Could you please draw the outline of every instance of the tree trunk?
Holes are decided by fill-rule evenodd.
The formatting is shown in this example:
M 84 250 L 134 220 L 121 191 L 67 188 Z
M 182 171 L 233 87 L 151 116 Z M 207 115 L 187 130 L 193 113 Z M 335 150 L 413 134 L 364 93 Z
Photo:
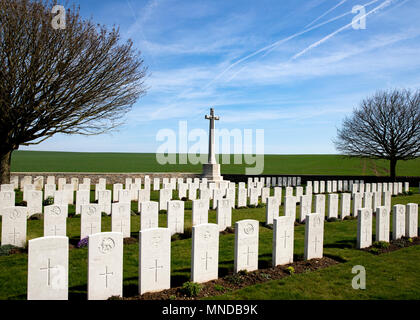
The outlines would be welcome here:
M 12 151 L 5 151 L 1 152 L 0 153 L 0 184 L 9 184 L 10 182 L 10 171 L 11 159 Z
M 392 181 L 396 181 L 396 169 L 397 159 L 390 159 L 390 176 L 392 180 Z

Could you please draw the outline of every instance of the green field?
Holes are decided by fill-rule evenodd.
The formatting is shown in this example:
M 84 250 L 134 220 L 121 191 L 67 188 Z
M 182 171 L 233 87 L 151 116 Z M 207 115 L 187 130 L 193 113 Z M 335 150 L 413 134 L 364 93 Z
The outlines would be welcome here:
M 378 256 L 355 248 L 356 242 L 357 220 L 344 220 L 346 221 L 325 222 L 324 255 L 334 257 L 342 263 L 321 270 L 292 275 L 280 280 L 270 281 L 232 292 L 224 292 L 224 295 L 216 298 L 231 299 L 420 299 L 420 276 L 418 270 L 420 263 L 420 246 L 405 248 Z M 0 256 L 0 299 L 26 299 L 27 263 L 27 254 L 17 254 L 9 256 Z M 87 294 L 87 248 L 69 250 L 69 298 L 86 300 Z M 191 238 L 175 240 L 171 244 L 171 287 L 180 286 L 190 279 Z M 124 245 L 124 297 L 137 296 L 138 280 L 138 243 Z M 233 273 L 234 234 L 220 235 L 219 260 L 219 276 Z M 259 242 L 259 265 L 264 267 L 271 266 L 272 242 L 272 230 L 261 224 Z M 252 218 L 265 222 L 265 208 L 233 209 L 232 225 L 239 220 Z M 364 265 L 367 272 L 367 290 L 353 290 L 351 286 L 352 275 L 351 270 L 354 265 Z M 80 217 L 68 218 L 67 231 L 71 243 L 76 243 L 80 238 Z M 294 253 L 299 256 L 303 256 L 305 225 L 295 226 L 295 244 Z M 411 188 L 412 195 L 392 197 L 392 204 L 420 203 L 420 195 L 417 188 Z M 43 220 L 28 220 L 28 239 L 32 239 L 43 235 Z M 185 228 L 191 230 L 191 201 L 187 201 L 185 207 Z M 137 237 L 140 224 L 140 216 L 132 216 L 131 225 L 132 236 Z M 111 231 L 111 217 L 102 217 L 102 231 Z M 159 227 L 166 227 L 166 214 L 159 214 Z M 209 210 L 209 223 L 216 223 L 216 211 Z M 151 200 L 158 200 L 158 192 L 152 192 Z M 22 193 L 18 191 L 16 201 L 22 201 Z M 132 209 L 137 211 L 137 203 L 132 202 Z M 74 206 L 69 206 L 69 213 L 74 212 Z M 283 205 L 280 209 L 280 215 L 283 215 Z
M 157 162 L 155 154 L 145 153 L 77 153 L 55 152 L 15 151 L 12 157 L 12 172 L 116 172 L 134 173 L 139 172 L 185 172 L 198 173 L 202 171 L 202 166 L 190 164 L 180 165 L 162 165 Z M 353 158 L 347 158 L 337 155 L 265 155 L 264 160 L 264 174 L 290 174 L 297 175 L 301 174 L 328 175 L 368 175 L 389 176 L 388 161 Z M 420 159 L 406 161 L 398 161 L 397 166 L 397 176 L 420 176 Z M 221 164 L 222 174 L 245 174 L 245 167 L 251 167 L 255 165 L 234 164 L 233 155 L 229 164 Z

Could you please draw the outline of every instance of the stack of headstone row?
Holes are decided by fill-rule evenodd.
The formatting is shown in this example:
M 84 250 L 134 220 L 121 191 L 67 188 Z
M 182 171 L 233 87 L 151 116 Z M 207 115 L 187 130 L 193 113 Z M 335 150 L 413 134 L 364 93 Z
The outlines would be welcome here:
M 392 190 L 399 190 L 399 185 L 355 183 L 351 185 L 352 193 L 328 194 L 328 209 L 326 213 L 326 194 L 313 194 L 312 185 L 308 184 L 305 190 L 301 186 L 285 188 L 284 193 L 282 187 L 267 185 L 267 181 L 250 181 L 237 184 L 226 181 L 213 183 L 206 180 L 174 178 L 153 179 L 153 188 L 150 179 L 126 179 L 125 184 L 113 184 L 112 191 L 106 189 L 106 179 L 100 179 L 94 190 L 94 197 L 97 203 L 91 203 L 91 181 L 85 178 L 80 185 L 78 179 L 70 179 L 69 185 L 65 179 L 58 179 L 58 189 L 54 177 L 48 177 L 45 186 L 41 177 L 33 182 L 25 178 L 21 186 L 27 206 L 15 206 L 15 183 L 0 186 L 0 212 L 2 216 L 2 244 L 24 246 L 26 242 L 27 218 L 36 213 L 43 213 L 44 237 L 29 241 L 28 299 L 67 299 L 68 261 L 68 239 L 66 235 L 66 226 L 69 204 L 74 204 L 74 194 L 76 194 L 76 214 L 81 214 L 80 239 L 88 238 L 89 262 L 88 299 L 105 299 L 114 295 L 122 295 L 122 238 L 131 236 L 131 201 L 137 202 L 140 215 L 140 232 L 139 293 L 162 290 L 170 287 L 170 235 L 184 232 L 184 200 L 192 200 L 193 246 L 191 256 L 191 280 L 197 282 L 204 282 L 217 278 L 218 260 L 218 232 L 232 226 L 232 208 L 251 206 L 266 203 L 266 224 L 273 224 L 273 266 L 293 262 L 293 229 L 295 220 L 305 223 L 305 259 L 322 257 L 322 250 L 324 218 L 338 218 L 338 200 L 341 195 L 341 220 L 351 214 L 359 219 L 358 230 L 358 248 L 368 247 L 372 240 L 372 211 L 376 212 L 376 236 L 378 241 L 388 241 Z M 236 239 L 235 246 L 235 270 L 256 270 L 258 258 L 258 220 L 242 220 L 235 224 Z M 418 204 L 393 206 L 393 237 L 417 237 L 417 224 Z M 112 232 L 101 232 L 102 213 L 112 216 Z M 159 210 L 167 210 L 167 228 L 159 228 Z M 217 224 L 208 224 L 209 209 L 216 209 Z M 159 201 L 150 201 L 151 188 L 159 193 Z M 54 203 L 43 207 L 42 200 L 52 196 Z M 279 217 L 279 210 L 283 200 L 284 215 Z M 172 199 L 176 189 L 178 199 Z M 297 220 L 297 208 L 301 209 Z M 331 181 L 331 191 L 335 190 Z

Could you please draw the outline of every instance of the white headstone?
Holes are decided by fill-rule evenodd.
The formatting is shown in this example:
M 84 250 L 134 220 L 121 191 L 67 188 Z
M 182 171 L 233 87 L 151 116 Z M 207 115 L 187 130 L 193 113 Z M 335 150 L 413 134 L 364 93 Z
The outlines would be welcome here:
M 144 230 L 140 231 L 139 236 L 139 293 L 143 294 L 147 292 L 154 292 L 164 290 L 170 288 L 171 253 L 171 236 L 169 228 L 154 228 L 152 229 Z
M 287 216 L 291 216 L 295 222 L 296 218 L 296 197 L 294 196 L 287 196 L 285 197 L 284 208 L 284 215 Z
M 43 200 L 42 195 L 42 191 L 37 191 L 33 190 L 35 191 L 30 191 L 27 196 L 27 200 L 28 216 L 29 217 L 34 214 L 42 214 L 43 208 L 42 202 Z
M 2 221 L 1 244 L 3 246 L 8 244 L 23 248 L 26 244 L 27 218 L 27 207 L 10 207 L 2 209 Z
M 86 190 L 80 190 L 76 192 L 76 201 L 75 212 L 76 214 L 80 214 L 81 212 L 81 206 L 84 205 L 88 205 L 90 202 L 90 191 Z
M 387 208 L 382 206 L 380 206 L 376 208 L 376 236 L 375 240 L 378 241 L 382 241 L 389 242 L 390 221 L 390 217 L 389 212 Z
M 111 226 L 112 232 L 117 232 L 122 233 L 124 238 L 129 238 L 131 235 L 131 209 L 129 203 L 120 202 L 118 203 L 113 203 L 112 205 Z
M 234 272 L 236 273 L 242 270 L 253 271 L 258 269 L 258 254 L 259 232 L 259 220 L 242 220 L 235 223 L 235 236 L 234 259 Z
M 118 183 L 113 185 L 113 201 L 115 202 L 119 201 L 119 191 L 122 190 L 123 190 L 123 184 Z
M 56 190 L 56 185 L 54 184 L 46 184 L 44 187 L 44 200 L 48 199 L 50 197 L 54 197 L 54 194 Z
M 338 194 L 329 194 L 328 197 L 328 212 L 327 217 L 330 218 L 338 218 L 338 205 L 339 199 Z
M 282 216 L 274 219 L 273 230 L 273 249 L 272 263 L 273 267 L 279 265 L 288 264 L 293 262 L 294 242 L 294 219 L 290 216 Z
M 66 225 L 68 214 L 68 206 L 49 205 L 51 206 L 45 206 L 44 211 L 44 236 L 66 236 Z
M 168 202 L 167 223 L 168 228 L 170 229 L 171 235 L 179 233 L 180 234 L 184 233 L 184 202 L 182 201 L 178 201 L 174 200 Z
M 362 208 L 358 210 L 358 217 L 357 240 L 357 248 L 360 249 L 368 247 L 372 245 L 372 209 L 370 208 Z
M 218 199 L 217 212 L 217 223 L 219 227 L 219 231 L 224 231 L 227 227 L 231 227 L 232 225 L 232 212 L 231 201 L 228 199 L 220 199 L 219 201 Z
M 122 297 L 123 293 L 123 235 L 119 232 L 103 232 L 89 235 L 88 248 L 88 286 L 87 290 L 88 296 L 88 300 L 105 300 L 113 296 Z
M 27 290 L 27 300 L 68 300 L 68 269 L 69 241 L 68 237 L 60 236 L 50 236 L 29 240 L 28 245 L 28 267 Z
M 416 203 L 408 203 L 406 206 L 406 229 L 405 236 L 410 238 L 419 236 L 418 235 L 418 204 Z
M 172 198 L 172 190 L 170 189 L 161 189 L 159 192 L 159 210 L 167 210 L 167 205 L 169 200 L 170 201 Z
M 316 213 L 320 213 L 322 216 L 323 218 L 325 215 L 325 195 L 316 195 L 315 198 L 315 211 Z
M 312 195 L 302 195 L 300 198 L 300 220 L 299 218 L 300 223 L 303 223 L 305 221 L 306 217 L 306 215 L 311 213 L 312 209 Z
M 245 207 L 247 206 L 247 190 L 244 188 L 239 188 L 238 191 L 238 195 L 237 204 L 238 208 Z
M 101 207 L 97 204 L 90 204 L 86 205 L 81 205 L 81 234 L 80 238 L 83 239 L 89 235 L 101 232 Z
M 258 204 L 258 200 L 259 198 L 258 193 L 258 189 L 256 188 L 251 188 L 250 191 L 249 204 L 255 206 L 259 205 Z
M 323 258 L 323 248 L 324 226 L 324 216 L 319 213 L 313 213 L 306 216 L 305 231 L 304 254 L 304 259 L 309 260 L 315 258 Z
M 159 215 L 158 202 L 150 201 L 146 202 L 141 202 L 140 205 L 141 215 L 141 219 L 140 230 L 144 230 L 154 228 L 158 228 L 159 220 Z
M 393 206 L 393 233 L 392 231 L 393 236 L 393 240 L 395 240 L 400 239 L 400 238 L 405 236 L 405 225 L 406 217 L 405 206 L 401 204 L 398 204 Z
M 15 205 L 15 192 L 13 191 L 4 191 L 0 192 L 0 214 L 1 216 L 1 211 L 3 208 L 14 207 Z
M 48 176 L 46 180 L 46 184 L 55 184 L 55 176 Z
M 341 196 L 341 219 L 343 219 L 347 216 L 350 216 L 351 212 L 351 194 L 349 193 L 342 193 Z
M 101 208 L 102 212 L 104 212 L 108 215 L 112 214 L 111 213 L 111 207 L 112 199 L 111 190 L 100 190 L 102 191 L 98 191 L 98 204 Z
M 200 224 L 192 227 L 192 248 L 191 277 L 191 281 L 201 283 L 216 279 L 218 278 L 218 265 L 219 243 L 219 228 L 217 224 Z
M 193 200 L 192 203 L 192 224 L 193 226 L 201 224 L 206 224 L 208 223 L 208 219 L 209 201 L 207 200 Z
M 353 216 L 356 217 L 357 217 L 358 211 L 361 207 L 362 209 L 362 193 L 356 192 L 358 193 L 353 193 Z
M 279 207 L 278 200 L 274 197 L 270 197 L 267 199 L 266 212 L 266 225 L 273 224 L 274 218 L 278 217 L 279 215 Z

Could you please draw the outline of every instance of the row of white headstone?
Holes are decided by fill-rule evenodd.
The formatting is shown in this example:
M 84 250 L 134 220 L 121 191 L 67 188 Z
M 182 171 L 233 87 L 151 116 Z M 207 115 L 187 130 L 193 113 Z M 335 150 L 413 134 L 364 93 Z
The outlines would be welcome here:
M 301 177 L 248 177 L 247 180 L 247 184 L 256 183 L 258 182 L 263 184 L 264 187 L 273 187 L 278 186 L 280 187 L 293 186 L 293 187 L 302 185 L 301 184 Z
M 398 204 L 393 206 L 392 217 L 392 239 L 395 240 L 405 237 L 411 238 L 418 236 L 418 204 L 410 203 L 406 205 Z M 373 216 L 371 208 L 360 208 L 358 212 L 357 239 L 357 248 L 361 249 L 372 246 L 372 232 Z M 375 241 L 390 242 L 390 210 L 386 207 L 381 206 L 376 208 L 376 224 L 375 228 L 376 232 Z
M 119 191 L 119 203 L 111 203 L 111 190 L 98 190 L 98 204 L 90 204 L 90 190 L 80 190 L 76 192 L 76 214 L 88 212 L 82 215 L 81 224 L 81 238 L 100 231 L 101 219 L 101 213 L 113 214 L 112 230 L 120 230 L 126 237 L 130 236 L 131 197 L 128 189 Z M 139 200 L 138 213 L 144 211 L 141 222 L 141 231 L 147 226 L 152 227 L 158 225 L 158 210 L 164 210 L 171 211 L 168 215 L 168 226 L 177 233 L 183 232 L 183 223 L 184 203 L 180 201 L 172 201 L 172 189 L 160 189 L 159 203 L 150 202 L 150 189 L 141 189 L 137 191 Z M 14 191 L 9 191 L 0 192 L 0 214 L 4 211 L 5 217 L 22 215 L 22 219 L 4 220 L 10 222 L 2 225 L 2 244 L 12 244 L 18 246 L 26 242 L 26 224 L 24 212 L 26 208 L 26 218 L 35 213 L 42 212 L 42 202 L 39 196 L 40 191 L 31 191 L 37 194 L 38 204 L 35 206 L 28 196 L 28 207 L 14 207 Z M 209 189 L 204 186 L 200 186 L 200 201 L 193 200 L 193 224 L 204 221 L 208 221 L 208 212 L 210 200 L 213 199 L 213 209 L 218 209 L 218 224 L 225 228 L 231 225 L 220 221 L 229 221 L 231 216 L 231 209 L 235 203 L 235 184 L 229 183 L 226 189 Z M 257 186 L 249 185 L 247 190 L 244 183 L 239 183 L 237 203 L 237 207 L 246 207 L 248 200 L 251 205 L 257 205 L 261 195 L 261 202 L 266 203 L 266 224 L 272 224 L 274 218 L 279 215 L 279 210 L 282 200 L 282 187 L 274 187 L 274 197 L 270 196 L 271 188 L 263 187 L 257 182 Z M 56 191 L 54 200 L 55 204 L 51 206 L 46 206 L 44 211 L 44 235 L 66 235 L 66 219 L 68 215 L 68 203 L 73 203 L 66 196 L 66 191 Z M 300 223 L 304 222 L 305 216 L 312 211 L 312 196 L 310 187 L 306 187 L 307 194 L 303 195 L 303 187 L 296 187 L 296 193 L 292 187 L 286 187 L 284 207 L 286 215 L 293 215 L 296 219 L 296 205 L 300 202 Z M 362 193 L 358 192 L 353 194 L 353 215 L 357 216 L 358 208 L 371 208 L 375 211 L 378 206 L 386 206 L 390 211 L 391 201 L 391 192 L 366 192 Z M 338 194 L 329 194 L 327 218 L 338 218 Z M 351 193 L 341 193 L 341 218 L 343 219 L 350 214 Z M 325 214 L 325 195 L 317 194 L 315 198 L 315 212 Z M 10 195 L 11 202 L 3 201 L 5 195 Z M 67 192 L 68 197 L 73 197 L 73 190 Z M 189 199 L 196 199 L 196 189 L 189 189 L 194 191 L 194 196 Z M 142 210 L 142 205 L 148 208 L 148 210 Z M 219 210 L 218 203 L 223 203 Z
M 342 220 L 351 214 L 356 218 L 359 208 L 367 208 L 375 210 L 377 207 L 384 206 L 390 210 L 391 208 L 391 192 L 387 191 L 381 193 L 379 192 L 349 193 L 333 194 L 307 194 L 303 195 L 297 192 L 296 195 L 286 190 L 286 195 L 284 199 L 284 212 L 288 215 L 293 215 L 296 219 L 298 204 L 300 213 L 298 221 L 303 224 L 307 213 L 316 212 L 326 215 L 327 219 L 335 218 L 336 219 L 341 218 Z M 271 224 L 273 219 L 279 215 L 281 200 L 281 189 L 277 189 L 274 196 L 266 197 L 266 223 Z M 326 204 L 326 196 L 328 196 L 328 207 Z M 340 197 L 341 201 L 339 202 Z
M 49 236 L 30 240 L 28 246 L 28 274 L 27 299 L 32 300 L 51 300 L 68 299 L 68 275 L 69 253 L 68 238 L 61 236 Z M 123 234 L 118 232 L 105 232 L 88 235 L 88 299 L 106 299 L 113 296 L 122 296 L 123 280 Z M 170 288 L 171 256 L 171 231 L 167 228 L 153 228 L 140 231 L 139 236 L 139 293 L 154 292 Z M 192 231 L 191 274 L 191 281 L 201 283 L 213 280 L 218 278 L 219 250 L 219 235 L 220 227 L 216 224 L 204 223 L 193 226 Z M 252 271 L 258 268 L 259 220 L 242 220 L 235 223 L 234 272 L 242 270 Z M 273 266 L 289 264 L 293 262 L 294 238 L 294 221 L 289 215 L 274 219 L 272 262 Z M 308 214 L 306 219 L 304 259 L 308 260 L 323 257 L 324 219 L 320 214 Z
M 364 183 L 363 180 L 331 180 L 326 181 L 307 181 L 307 187 L 310 186 L 315 194 L 322 193 L 349 192 L 355 193 L 358 192 L 376 192 L 391 191 L 393 195 L 401 194 L 404 192 L 409 192 L 409 182 L 388 182 L 368 183 Z

